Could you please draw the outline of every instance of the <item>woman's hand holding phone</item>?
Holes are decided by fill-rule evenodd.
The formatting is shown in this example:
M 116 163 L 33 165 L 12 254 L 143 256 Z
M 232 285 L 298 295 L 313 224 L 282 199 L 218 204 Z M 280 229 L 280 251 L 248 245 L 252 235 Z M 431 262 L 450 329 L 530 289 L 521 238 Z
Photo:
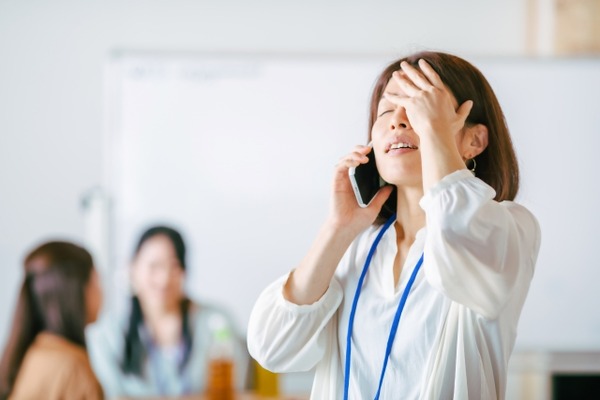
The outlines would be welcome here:
M 337 227 L 346 229 L 356 235 L 374 222 L 383 205 L 391 193 L 393 188 L 390 186 L 385 186 L 381 188 L 367 206 L 363 207 L 360 206 L 352 186 L 349 175 L 349 169 L 358 167 L 369 162 L 368 154 L 374 150 L 369 146 L 360 145 L 355 147 L 353 151 L 341 159 L 336 168 L 334 178 L 330 214 L 330 220 Z
M 335 168 L 329 216 L 319 231 L 311 247 L 303 259 L 290 275 L 283 289 L 283 294 L 286 299 L 296 304 L 312 304 L 320 298 L 325 293 L 329 286 L 334 273 L 348 247 L 358 234 L 374 222 L 384 203 L 392 192 L 392 186 L 382 187 L 367 207 L 360 207 L 351 185 L 349 174 L 349 169 L 367 163 L 369 159 L 367 155 L 372 149 L 368 146 L 357 146 L 353 151 L 341 159 Z

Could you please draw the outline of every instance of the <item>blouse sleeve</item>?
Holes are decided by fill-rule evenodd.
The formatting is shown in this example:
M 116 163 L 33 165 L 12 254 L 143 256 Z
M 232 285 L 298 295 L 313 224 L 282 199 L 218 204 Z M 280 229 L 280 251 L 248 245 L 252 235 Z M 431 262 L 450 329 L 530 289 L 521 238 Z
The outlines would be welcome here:
M 122 334 L 117 323 L 109 320 L 110 318 L 108 316 L 97 322 L 87 329 L 86 334 L 86 339 L 88 352 L 93 369 L 104 390 L 105 397 L 110 398 L 123 394 L 121 378 L 122 376 L 119 359 L 123 346 Z
M 342 300 L 343 294 L 342 289 L 338 282 L 333 278 L 328 289 L 322 297 L 314 303 L 309 305 L 297 305 L 286 300 L 283 296 L 282 289 L 289 276 L 286 275 L 274 282 L 261 293 L 252 311 L 248 327 L 248 348 L 251 355 L 265 368 L 274 372 L 296 372 L 309 370 L 317 364 L 326 352 L 327 339 L 332 333 L 334 315 Z
M 525 208 L 513 202 L 506 201 L 500 203 L 494 200 L 495 192 L 492 188 L 465 169 L 446 176 L 423 197 L 420 204 L 426 213 L 427 238 L 425 245 L 425 260 L 423 266 L 428 281 L 451 299 L 462 304 L 489 319 L 496 319 L 516 287 L 529 287 L 540 246 L 540 229 L 536 218 Z

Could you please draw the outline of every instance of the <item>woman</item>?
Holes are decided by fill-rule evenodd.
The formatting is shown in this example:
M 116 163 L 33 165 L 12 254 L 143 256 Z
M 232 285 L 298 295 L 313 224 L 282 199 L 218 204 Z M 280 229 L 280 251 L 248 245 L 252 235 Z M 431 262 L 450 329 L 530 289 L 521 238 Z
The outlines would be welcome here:
M 517 161 L 500 106 L 485 77 L 467 61 L 445 53 L 423 52 L 398 60 L 387 67 L 380 76 L 372 94 L 369 137 L 373 147 L 358 146 L 336 166 L 330 212 L 307 255 L 293 271 L 266 288 L 255 304 L 249 323 L 248 342 L 250 352 L 265 368 L 281 372 L 316 368 L 312 399 L 504 399 L 508 361 L 515 341 L 517 322 L 530 285 L 540 244 L 540 231 L 535 217 L 522 206 L 513 202 L 519 182 Z M 387 183 L 365 209 L 358 206 L 348 178 L 348 169 L 366 163 L 372 150 L 381 176 Z
M 155 226 L 144 232 L 138 242 L 130 269 L 132 293 L 130 310 L 124 321 L 111 315 L 89 331 L 91 361 L 108 397 L 126 396 L 131 397 L 173 396 L 200 392 L 204 390 L 207 375 L 208 349 L 211 342 L 211 324 L 216 318 L 226 322 L 231 330 L 233 325 L 228 317 L 216 308 L 205 304 L 194 304 L 184 295 L 183 288 L 186 267 L 185 256 L 186 250 L 184 241 L 179 232 L 167 226 Z M 239 373 L 243 373 L 247 360 L 243 359 L 243 345 L 236 343 L 236 351 L 239 356 L 236 366 Z
M 25 278 L 20 291 L 11 331 L 0 365 L 0 399 L 23 399 L 103 399 L 102 390 L 92 370 L 87 356 L 84 332 L 85 326 L 95 321 L 102 303 L 102 296 L 99 280 L 93 266 L 92 258 L 86 250 L 74 244 L 65 242 L 48 242 L 34 249 L 24 260 Z

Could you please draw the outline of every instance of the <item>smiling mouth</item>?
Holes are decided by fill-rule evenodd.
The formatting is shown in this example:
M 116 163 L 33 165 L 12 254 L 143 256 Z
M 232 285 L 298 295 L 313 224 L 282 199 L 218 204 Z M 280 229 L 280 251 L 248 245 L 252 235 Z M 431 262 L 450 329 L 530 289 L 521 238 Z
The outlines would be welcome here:
M 388 152 L 392 150 L 403 149 L 411 149 L 415 150 L 419 148 L 418 147 L 410 143 L 405 142 L 401 142 L 399 143 L 394 143 L 390 145 L 386 152 Z

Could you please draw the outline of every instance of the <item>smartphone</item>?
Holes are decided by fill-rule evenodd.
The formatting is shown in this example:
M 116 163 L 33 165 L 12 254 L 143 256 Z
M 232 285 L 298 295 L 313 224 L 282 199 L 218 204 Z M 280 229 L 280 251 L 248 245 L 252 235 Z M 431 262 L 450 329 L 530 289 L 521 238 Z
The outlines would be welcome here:
M 356 167 L 349 168 L 349 177 L 355 196 L 360 207 L 367 207 L 370 202 L 382 186 L 386 185 L 386 183 L 380 176 L 376 166 L 374 150 L 372 149 L 367 155 L 369 161 Z

